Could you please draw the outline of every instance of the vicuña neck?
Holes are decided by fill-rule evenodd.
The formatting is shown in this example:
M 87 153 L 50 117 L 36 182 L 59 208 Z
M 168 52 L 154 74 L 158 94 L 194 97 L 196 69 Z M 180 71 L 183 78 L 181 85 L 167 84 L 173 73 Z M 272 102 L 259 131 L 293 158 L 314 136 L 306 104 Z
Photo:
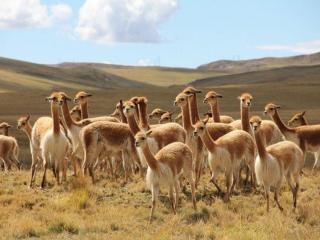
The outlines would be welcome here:
M 89 103 L 85 102 L 80 104 L 81 112 L 81 119 L 85 119 L 88 118 L 88 104 Z
M 267 153 L 266 149 L 265 138 L 263 138 L 260 131 L 254 133 L 257 147 L 258 152 L 261 159 L 263 162 L 266 159 Z
M 60 133 L 60 129 L 59 112 L 59 108 L 53 104 L 51 104 L 51 114 L 53 121 L 53 132 L 55 135 L 59 135 Z
M 288 128 L 283 122 L 281 119 L 277 110 L 275 110 L 275 114 L 272 117 L 273 120 L 278 127 L 282 133 L 282 134 L 286 135 L 287 133 L 295 131 L 291 128 Z
M 247 132 L 250 134 L 251 134 L 250 128 L 249 117 L 249 107 L 241 107 L 241 118 L 242 130 L 246 131 Z
M 183 106 L 181 110 L 182 110 L 182 123 L 184 128 L 188 133 L 188 131 L 192 131 L 191 119 L 190 112 L 188 104 L 185 104 L 185 106 Z
M 197 99 L 196 94 L 194 94 L 190 97 L 189 98 L 190 109 L 191 117 L 192 124 L 194 124 L 200 120 L 198 109 L 197 103 Z
M 120 104 L 119 108 L 120 106 L 119 114 L 120 112 L 121 122 L 123 123 L 127 123 L 127 119 L 124 114 L 123 111 L 123 105 L 121 100 Z
M 221 122 L 220 117 L 219 106 L 217 102 L 215 105 L 211 105 L 211 109 L 213 121 L 216 122 Z
M 24 128 L 23 130 L 26 134 L 28 136 L 30 143 L 31 141 L 32 126 L 29 124 L 31 123 L 27 123 Z
M 142 101 L 139 105 L 139 111 L 140 117 L 139 115 L 141 127 L 146 130 L 149 130 L 150 128 L 147 117 L 147 104 L 143 102 Z
M 210 152 L 214 152 L 216 149 L 216 144 L 215 142 L 210 135 L 207 129 L 205 129 L 203 134 L 200 136 L 202 141 Z
M 62 106 L 62 111 L 64 119 L 66 124 L 69 129 L 74 125 L 77 125 L 72 118 L 70 114 L 67 102 L 64 102 Z
M 154 156 L 151 152 L 149 147 L 148 144 L 145 144 L 142 148 L 142 150 L 143 152 L 148 165 L 151 169 L 158 172 L 159 168 L 159 164 L 157 160 L 156 160 Z
M 140 121 L 140 117 L 139 104 L 135 104 L 135 117 L 138 122 Z
M 134 116 L 134 114 L 130 115 L 127 118 L 128 123 L 131 131 L 133 135 L 134 135 L 140 131 L 140 129 L 138 125 Z

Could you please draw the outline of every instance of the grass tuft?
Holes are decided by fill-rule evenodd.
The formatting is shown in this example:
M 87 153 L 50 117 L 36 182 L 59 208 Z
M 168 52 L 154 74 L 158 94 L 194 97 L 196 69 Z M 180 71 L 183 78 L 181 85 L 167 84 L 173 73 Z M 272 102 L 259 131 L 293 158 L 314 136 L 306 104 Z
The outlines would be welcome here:
M 79 233 L 79 229 L 71 223 L 63 222 L 65 221 L 61 220 L 50 225 L 49 230 L 49 232 L 58 234 L 61 233 L 66 232 L 70 234 L 77 234 Z
M 187 224 L 193 224 L 202 221 L 205 223 L 210 219 L 210 214 L 209 210 L 205 207 L 202 207 L 201 211 L 200 212 L 196 212 L 189 214 L 188 213 L 185 217 L 185 221 L 186 219 Z

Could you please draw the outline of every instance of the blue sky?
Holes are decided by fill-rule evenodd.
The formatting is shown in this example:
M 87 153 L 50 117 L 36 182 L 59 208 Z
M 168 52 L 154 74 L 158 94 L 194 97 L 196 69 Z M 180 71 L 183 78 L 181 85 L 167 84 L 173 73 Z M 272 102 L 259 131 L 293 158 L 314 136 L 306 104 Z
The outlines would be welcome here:
M 194 1 L 186 0 L 33 0 L 0 0 L 0 56 L 7 57 L 41 63 L 57 63 L 66 61 L 83 62 L 102 62 L 118 64 L 194 67 L 210 61 L 222 59 L 245 59 L 269 56 L 287 56 L 312 53 L 320 50 L 320 1 L 314 0 L 200 0 Z

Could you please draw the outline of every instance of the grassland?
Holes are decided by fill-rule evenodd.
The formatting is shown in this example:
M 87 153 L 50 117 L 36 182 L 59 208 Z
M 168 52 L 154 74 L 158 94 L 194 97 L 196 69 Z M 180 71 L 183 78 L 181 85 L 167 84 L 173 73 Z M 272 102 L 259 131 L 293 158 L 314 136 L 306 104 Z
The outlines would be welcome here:
M 284 185 L 280 200 L 285 210 L 281 213 L 272 201 L 270 213 L 266 213 L 266 204 L 261 192 L 252 193 L 244 191 L 232 197 L 230 203 L 224 203 L 221 198 L 217 196 L 216 191 L 209 183 L 208 172 L 204 176 L 197 192 L 198 208 L 197 213 L 192 210 L 189 186 L 179 195 L 181 200 L 177 215 L 173 215 L 165 189 L 161 192 L 153 223 L 148 226 L 148 218 L 150 209 L 151 193 L 146 189 L 144 181 L 137 177 L 125 186 L 120 180 L 116 181 L 103 174 L 99 175 L 100 179 L 97 184 L 93 186 L 85 181 L 69 177 L 68 182 L 60 186 L 53 185 L 54 181 L 53 176 L 49 173 L 49 187 L 45 190 L 40 190 L 38 185 L 33 189 L 28 189 L 29 172 L 25 171 L 5 173 L 0 173 L 0 183 L 2 187 L 0 191 L 0 239 L 144 239 L 267 239 L 320 239 L 320 217 L 319 188 L 320 174 L 311 175 L 310 170 L 305 170 L 306 176 L 302 176 L 301 190 L 299 194 L 298 207 L 294 213 L 291 206 L 292 198 L 289 189 Z
M 239 195 L 233 196 L 230 203 L 226 204 L 217 195 L 214 188 L 208 182 L 208 170 L 204 176 L 197 192 L 198 212 L 194 213 L 191 206 L 189 186 L 183 191 L 177 216 L 172 215 L 166 191 L 162 191 L 156 211 L 154 224 L 147 225 L 150 208 L 151 193 L 146 189 L 144 181 L 136 176 L 133 181 L 125 185 L 121 179 L 113 180 L 105 173 L 99 173 L 99 182 L 93 186 L 83 179 L 72 178 L 70 171 L 67 183 L 56 187 L 51 171 L 49 175 L 49 187 L 42 191 L 39 187 L 41 170 L 38 174 L 37 183 L 34 189 L 28 189 L 30 161 L 30 153 L 28 139 L 25 134 L 13 127 L 8 133 L 17 138 L 21 149 L 20 159 L 23 163 L 23 170 L 6 173 L 0 172 L 0 239 L 186 239 L 320 239 L 320 190 L 319 186 L 320 170 L 311 175 L 310 168 L 312 158 L 308 159 L 299 194 L 298 207 L 294 213 L 291 208 L 291 197 L 288 187 L 284 184 L 280 200 L 286 210 L 282 213 L 276 208 L 274 202 L 269 213 L 265 213 L 265 202 L 261 193 L 254 193 L 243 191 Z M 136 95 L 145 95 L 149 100 L 148 110 L 159 107 L 169 110 L 177 110 L 172 104 L 176 95 L 184 86 L 155 87 L 141 83 L 126 81 L 126 76 L 112 78 L 108 84 L 99 82 L 106 76 L 116 76 L 86 68 L 77 65 L 73 70 L 44 66 L 23 64 L 18 67 L 9 62 L 1 62 L 11 65 L 0 69 L 0 122 L 6 121 L 15 127 L 17 118 L 30 113 L 32 123 L 40 116 L 49 115 L 49 106 L 44 99 L 54 90 L 64 90 L 72 97 L 80 88 L 93 94 L 89 104 L 89 115 L 95 116 L 108 114 L 112 112 L 116 103 L 121 99 L 126 99 Z M 220 102 L 220 110 L 222 114 L 227 114 L 239 119 L 239 103 L 237 97 L 243 92 L 250 92 L 254 96 L 252 109 L 252 113 L 261 115 L 265 104 L 271 101 L 281 105 L 280 114 L 285 121 L 296 111 L 307 110 L 307 117 L 310 123 L 320 123 L 319 67 L 290 68 L 212 78 L 194 84 L 204 92 L 198 98 L 200 112 L 204 113 L 209 108 L 201 102 L 205 92 L 213 89 L 224 96 Z M 171 75 L 158 75 L 154 71 L 161 71 L 152 69 L 144 75 L 147 82 L 155 74 L 160 84 L 177 83 Z M 199 74 L 195 71 L 186 72 L 182 74 Z M 184 81 L 184 76 L 180 75 L 177 79 Z M 170 74 L 176 74 L 181 70 L 177 69 Z M 139 77 L 138 68 L 135 78 Z
M 265 203 L 261 194 L 244 192 L 232 198 L 231 203 L 225 204 L 216 195 L 215 190 L 208 182 L 208 171 L 203 179 L 197 194 L 199 212 L 194 213 L 191 206 L 189 188 L 182 194 L 182 200 L 177 216 L 172 215 L 166 192 L 162 192 L 156 212 L 156 219 L 152 225 L 148 226 L 147 221 L 150 209 L 150 194 L 143 181 L 137 177 L 125 186 L 121 180 L 110 179 L 105 173 L 100 173 L 98 184 L 93 186 L 84 181 L 75 179 L 69 175 L 68 182 L 57 187 L 50 172 L 49 187 L 43 191 L 39 189 L 40 174 L 38 172 L 37 186 L 30 191 L 27 186 L 29 179 L 30 156 L 27 136 L 13 128 L 9 134 L 16 136 L 21 147 L 20 157 L 25 170 L 18 172 L 0 173 L 0 239 L 20 239 L 29 238 L 52 239 L 258 239 L 319 239 L 320 235 L 319 170 L 313 176 L 308 169 L 302 179 L 298 210 L 294 214 L 291 210 L 291 196 L 287 187 L 284 187 L 281 201 L 285 208 L 283 214 L 273 206 L 269 214 L 265 212 Z M 292 113 L 306 108 L 308 118 L 312 123 L 319 122 L 320 110 L 318 106 L 320 99 L 317 86 L 278 85 L 280 86 L 251 84 L 236 86 L 222 86 L 213 88 L 225 96 L 221 101 L 221 112 L 232 115 L 235 119 L 239 117 L 239 104 L 236 98 L 241 92 L 248 91 L 254 95 L 253 114 L 261 114 L 265 103 L 272 100 L 282 105 L 281 114 L 286 121 Z M 154 107 L 159 106 L 166 109 L 173 109 L 172 104 L 174 97 L 181 88 L 161 88 L 156 90 L 144 89 L 117 89 L 101 91 L 90 91 L 94 95 L 90 100 L 89 111 L 92 116 L 110 113 L 119 99 L 125 99 L 135 95 L 146 95 L 149 99 L 149 112 Z M 13 125 L 18 117 L 25 114 L 31 114 L 32 123 L 39 116 L 49 114 L 49 105 L 43 100 L 51 91 L 23 91 L 25 92 L 0 93 L 0 121 L 7 121 Z M 202 102 L 203 93 L 199 98 L 200 112 L 208 110 Z M 67 91 L 71 97 L 75 91 Z M 299 97 L 295 97 L 299 88 Z M 201 89 L 205 92 L 210 89 Z
M 114 66 L 103 66 L 97 67 L 106 72 L 125 78 L 134 80 L 143 83 L 147 83 L 152 84 L 158 86 L 183 85 L 187 84 L 192 81 L 199 79 L 223 75 L 223 73 L 213 71 L 199 70 L 190 69 L 174 68 L 147 67 L 124 67 Z

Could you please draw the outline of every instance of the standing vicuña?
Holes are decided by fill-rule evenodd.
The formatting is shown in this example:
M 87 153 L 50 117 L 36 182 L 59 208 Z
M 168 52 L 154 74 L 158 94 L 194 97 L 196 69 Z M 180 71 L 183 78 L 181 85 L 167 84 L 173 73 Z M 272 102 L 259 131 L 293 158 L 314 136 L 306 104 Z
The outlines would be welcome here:
M 169 187 L 169 192 L 174 214 L 176 214 L 176 209 L 179 198 L 179 176 L 183 173 L 188 180 L 191 186 L 193 207 L 196 211 L 195 187 L 192 175 L 192 155 L 191 151 L 187 145 L 179 142 L 171 143 L 163 148 L 155 155 L 152 154 L 148 145 L 147 136 L 153 130 L 150 130 L 146 133 L 140 132 L 135 135 L 135 143 L 136 147 L 141 148 L 148 164 L 147 176 L 146 177 L 147 185 L 151 188 L 152 196 L 152 207 L 149 221 L 151 222 L 159 193 L 160 185 L 164 185 Z M 175 200 L 173 196 L 173 189 L 175 192 Z
M 60 170 L 62 170 L 63 178 L 66 179 L 66 175 L 67 167 L 66 158 L 69 148 L 69 142 L 67 138 L 64 133 L 64 131 L 60 125 L 59 113 L 60 103 L 59 99 L 61 93 L 55 92 L 45 99 L 51 104 L 52 127 L 48 128 L 43 135 L 43 138 L 41 139 L 40 146 L 44 169 L 43 177 L 41 187 L 44 188 L 46 181 L 46 174 L 47 168 L 49 164 L 53 165 L 54 173 L 58 184 L 60 184 Z
M 199 136 L 202 140 L 207 148 L 209 152 L 208 160 L 210 168 L 212 173 L 211 180 L 220 192 L 221 190 L 216 181 L 216 176 L 219 171 L 225 171 L 227 190 L 225 197 L 225 201 L 229 201 L 230 194 L 231 194 L 234 187 L 238 180 L 239 173 L 241 161 L 244 159 L 246 163 L 251 164 L 249 165 L 252 171 L 254 167 L 255 146 L 253 138 L 246 132 L 242 130 L 235 130 L 230 132 L 226 134 L 214 141 L 207 130 L 206 126 L 208 119 L 202 121 L 198 121 L 194 126 L 194 135 L 195 137 Z
M 303 153 L 297 145 L 289 141 L 283 141 L 266 147 L 265 140 L 262 135 L 261 128 L 262 121 L 260 117 L 254 116 L 249 120 L 254 132 L 259 156 L 257 156 L 255 164 L 255 172 L 257 177 L 258 183 L 263 184 L 267 201 L 267 211 L 269 211 L 269 197 L 270 187 L 275 187 L 274 194 L 274 198 L 280 210 L 283 210 L 278 200 L 278 198 L 283 176 L 285 177 L 293 195 L 293 205 L 296 209 L 297 200 L 297 196 L 299 188 L 299 175 L 304 163 L 303 158 Z
M 268 114 L 273 120 L 285 137 L 286 139 L 295 143 L 301 148 L 304 154 L 308 151 L 313 153 L 315 157 L 315 161 L 313 166 L 313 170 L 316 166 L 320 155 L 320 124 L 316 125 L 309 125 L 301 126 L 293 128 L 288 127 L 284 124 L 279 115 L 278 110 L 281 107 L 269 102 L 265 107 L 265 114 Z
M 19 146 L 16 139 L 14 137 L 8 136 L 8 129 L 12 127 L 8 124 L 9 123 L 4 122 L 0 124 L 0 131 L 2 135 L 0 135 L 0 161 L 2 161 L 4 170 L 6 171 L 11 169 L 11 164 L 14 163 L 20 170 L 20 161 L 18 160 L 19 150 Z

